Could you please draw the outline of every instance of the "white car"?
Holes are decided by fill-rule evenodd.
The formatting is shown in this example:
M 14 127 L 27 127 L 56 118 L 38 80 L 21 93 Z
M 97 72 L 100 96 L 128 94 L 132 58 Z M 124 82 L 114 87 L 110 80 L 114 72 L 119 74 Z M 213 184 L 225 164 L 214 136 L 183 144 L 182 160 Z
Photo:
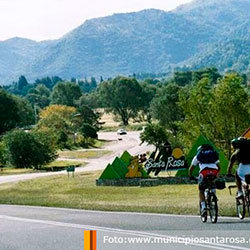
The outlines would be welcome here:
M 127 133 L 127 131 L 123 129 L 119 129 L 117 132 L 118 135 L 126 135 Z

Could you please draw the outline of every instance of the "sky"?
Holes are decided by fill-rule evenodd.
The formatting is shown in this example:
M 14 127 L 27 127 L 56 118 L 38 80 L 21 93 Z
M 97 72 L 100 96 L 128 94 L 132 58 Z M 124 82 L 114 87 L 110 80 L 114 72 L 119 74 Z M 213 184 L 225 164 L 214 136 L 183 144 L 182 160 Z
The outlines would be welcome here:
M 123 13 L 137 11 L 144 9 L 152 8 L 166 10 L 171 10 L 179 5 L 192 1 L 190 0 L 0 0 L 0 41 L 2 41 L 14 37 L 21 37 L 36 40 L 38 41 L 59 38 L 68 32 L 81 25 L 84 21 L 88 19 L 110 15 L 114 13 Z

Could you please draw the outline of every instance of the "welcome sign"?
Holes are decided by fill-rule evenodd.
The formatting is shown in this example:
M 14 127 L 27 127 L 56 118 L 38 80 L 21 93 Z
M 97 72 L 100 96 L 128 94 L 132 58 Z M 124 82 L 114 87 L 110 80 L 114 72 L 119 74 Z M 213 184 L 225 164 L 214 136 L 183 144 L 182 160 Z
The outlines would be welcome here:
M 148 174 L 152 172 L 154 172 L 156 177 L 161 171 L 167 171 L 184 169 L 188 168 L 185 157 L 182 150 L 179 148 L 175 148 L 174 150 L 163 148 L 158 152 L 154 152 L 150 157 L 145 164 L 145 168 Z

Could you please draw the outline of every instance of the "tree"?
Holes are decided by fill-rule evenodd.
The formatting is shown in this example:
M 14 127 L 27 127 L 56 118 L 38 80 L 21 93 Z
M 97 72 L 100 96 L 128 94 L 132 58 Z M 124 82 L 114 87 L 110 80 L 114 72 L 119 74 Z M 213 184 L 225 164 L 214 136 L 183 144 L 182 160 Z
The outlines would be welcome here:
M 75 117 L 76 119 L 74 120 L 76 125 L 77 126 L 81 126 L 81 124 L 88 124 L 94 127 L 97 132 L 101 127 L 101 124 L 99 120 L 100 120 L 101 114 L 95 111 L 89 107 L 84 105 L 83 105 L 78 108 L 78 113 Z
M 36 105 L 41 108 L 43 108 L 49 105 L 50 103 L 50 90 L 43 84 L 38 84 L 36 87 L 36 88 L 31 89 L 27 95 L 26 94 L 26 99 L 34 106 Z
M 216 84 L 218 79 L 222 77 L 221 76 L 216 68 L 212 67 L 208 68 L 206 68 L 196 71 L 192 72 L 192 79 L 193 83 L 198 83 L 201 79 L 205 78 L 209 79 L 209 80 L 212 84 Z
M 18 96 L 13 96 L 13 98 L 15 101 L 17 105 L 18 109 L 18 114 L 19 118 L 18 123 L 18 127 L 23 127 L 31 125 L 35 123 L 35 113 L 32 107 L 29 102 L 25 99 Z
M 83 123 L 85 124 L 82 124 L 80 131 L 83 136 L 87 138 L 90 138 L 97 139 L 98 137 L 96 129 L 94 127 L 87 123 Z
M 44 131 L 53 135 L 53 141 L 52 143 L 59 148 L 68 148 L 73 142 L 73 136 L 75 132 L 75 126 L 73 120 L 74 120 L 74 116 L 77 112 L 76 113 L 76 109 L 77 108 L 60 105 L 52 105 L 48 107 L 47 107 L 40 112 L 40 119 L 37 126 L 37 130 L 40 131 Z
M 244 87 L 244 79 L 240 75 L 233 73 L 224 76 L 224 78 L 220 80 L 213 90 L 213 99 L 212 108 L 214 116 L 218 129 L 219 135 L 218 139 L 223 142 L 225 150 L 226 148 L 230 156 L 231 154 L 231 142 L 232 138 L 238 137 L 249 127 L 250 121 L 250 116 L 248 106 L 248 101 L 249 97 Z
M 93 109 L 95 109 L 102 106 L 100 102 L 100 98 L 98 98 L 98 93 L 95 91 L 92 92 L 87 94 L 83 94 L 79 100 L 79 104 L 80 108 L 82 106 L 87 106 Z
M 145 142 L 149 144 L 150 145 L 154 145 L 156 148 L 155 152 L 156 151 L 162 147 L 168 140 L 168 137 L 166 131 L 163 127 L 158 124 L 148 124 L 145 129 L 144 132 L 141 133 L 140 138 L 143 144 Z
M 23 76 L 20 76 L 18 82 L 17 81 L 17 86 L 18 90 L 22 91 L 21 90 L 25 87 L 28 86 L 28 83 L 25 77 L 26 76 L 21 75 Z
M 49 78 L 51 77 L 46 77 L 41 79 L 37 79 L 35 82 L 35 85 L 41 84 L 45 85 L 48 89 L 52 89 L 58 82 L 62 82 L 63 81 L 60 77 L 56 76 L 52 76 L 54 77 Z
M 6 163 L 7 162 L 6 159 L 6 149 L 4 144 L 1 140 L 0 145 L 0 168 L 2 169 Z
M 214 134 L 216 136 L 218 135 L 218 131 L 216 128 L 217 125 L 213 118 L 213 114 L 211 108 L 213 100 L 211 90 L 213 86 L 208 78 L 205 78 L 201 80 L 191 88 L 185 88 L 180 91 L 179 100 L 179 105 L 183 112 L 185 116 L 184 122 L 180 124 L 181 132 L 180 138 L 181 136 L 185 143 L 185 145 L 189 147 L 200 134 L 202 134 L 211 140 Z
M 151 110 L 152 117 L 158 120 L 160 124 L 160 125 L 164 126 L 169 130 L 175 135 L 177 134 L 178 130 L 178 122 L 182 120 L 183 118 L 183 114 L 178 104 L 179 98 L 179 92 L 181 88 L 177 85 L 173 84 L 168 84 L 168 85 L 158 89 L 155 97 L 152 101 L 150 110 Z
M 17 168 L 32 168 L 38 169 L 42 166 L 51 162 L 57 157 L 55 150 L 51 146 L 50 142 L 46 139 L 48 136 L 40 133 L 39 136 L 35 134 L 29 133 L 22 130 L 15 130 L 10 132 L 9 132 L 3 137 L 3 141 L 6 148 L 6 153 L 7 157 L 6 158 L 8 162 Z
M 186 145 L 190 145 L 201 133 L 211 140 L 218 144 L 221 149 L 228 153 L 229 158 L 231 154 L 231 142 L 232 138 L 240 136 L 244 131 L 245 129 L 249 127 L 250 119 L 248 106 L 248 95 L 245 89 L 244 90 L 243 80 L 238 74 L 227 74 L 214 85 L 212 83 L 209 78 L 204 78 L 198 82 L 198 84 L 194 85 L 190 92 L 181 93 L 179 103 L 185 115 L 185 119 L 181 126 L 182 132 L 182 136 L 186 142 Z
M 13 96 L 9 94 L 5 91 L 2 89 L 0 89 L 0 135 L 7 131 L 12 129 L 15 128 L 20 120 L 20 117 L 18 113 L 18 105 Z
M 181 72 L 177 71 L 178 72 L 175 72 L 173 77 L 172 82 L 178 85 L 179 86 L 183 86 L 191 84 L 192 80 L 192 72 L 190 71 L 185 72 Z
M 148 122 L 151 122 L 152 115 L 150 111 L 150 105 L 152 101 L 155 96 L 157 89 L 156 85 L 154 85 L 150 83 L 145 82 L 141 84 L 141 85 L 143 89 L 143 104 L 142 111 L 143 119 L 145 115 Z
M 89 93 L 97 88 L 97 83 L 95 78 L 93 77 L 91 77 L 90 82 L 89 82 L 86 77 L 84 81 L 80 81 L 78 82 L 81 89 L 83 93 Z
M 99 96 L 108 110 L 112 111 L 114 114 L 119 115 L 124 125 L 128 125 L 129 119 L 136 116 L 139 110 L 143 110 L 143 90 L 139 83 L 138 83 L 136 79 L 132 78 L 122 77 L 117 77 L 114 79 L 106 82 L 102 82 L 99 86 L 98 90 Z
M 80 87 L 76 83 L 64 82 L 58 82 L 54 87 L 51 96 L 51 100 L 52 104 L 57 104 L 71 106 L 76 106 L 77 102 L 81 96 L 82 95 Z

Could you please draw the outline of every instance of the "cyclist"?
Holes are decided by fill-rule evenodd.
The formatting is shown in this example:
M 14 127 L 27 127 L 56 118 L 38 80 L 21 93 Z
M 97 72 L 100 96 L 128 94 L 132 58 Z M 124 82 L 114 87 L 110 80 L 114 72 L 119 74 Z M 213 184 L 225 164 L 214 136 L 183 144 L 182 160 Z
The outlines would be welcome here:
M 235 163 L 238 162 L 239 166 L 237 170 L 235 175 L 236 183 L 238 190 L 237 194 L 237 198 L 243 195 L 242 188 L 242 181 L 246 182 L 245 181 L 245 177 L 246 175 L 250 175 L 250 147 L 250 140 L 242 137 L 237 138 L 233 139 L 231 143 L 235 151 L 231 156 L 228 168 L 228 175 L 232 175 L 232 169 Z
M 189 169 L 189 175 L 191 179 L 192 177 L 192 173 L 195 167 L 199 165 L 199 174 L 198 178 L 199 190 L 199 197 L 201 208 L 201 215 L 203 215 L 207 212 L 206 206 L 204 192 L 206 188 L 206 184 L 204 180 L 206 176 L 210 175 L 214 175 L 216 177 L 218 176 L 220 169 L 219 162 L 219 158 L 218 154 L 211 145 L 208 144 L 204 144 L 197 149 L 197 153 L 195 157 L 193 159 L 191 165 Z

